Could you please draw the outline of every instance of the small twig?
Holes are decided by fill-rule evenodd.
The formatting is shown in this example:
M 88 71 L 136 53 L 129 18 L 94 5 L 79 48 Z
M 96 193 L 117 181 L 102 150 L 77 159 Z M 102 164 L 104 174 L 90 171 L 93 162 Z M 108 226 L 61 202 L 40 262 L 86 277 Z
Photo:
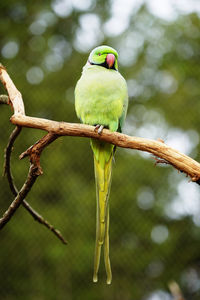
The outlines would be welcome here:
M 152 156 L 152 157 L 155 161 L 155 165 L 160 164 L 171 164 L 169 162 L 163 159 L 161 159 L 157 157 Z
M 173 165 L 168 161 L 164 159 L 162 159 L 158 157 L 154 156 L 151 157 L 155 160 L 155 165 L 160 164 L 162 164 L 171 165 L 175 167 L 174 165 Z
M 53 226 L 46 220 L 40 215 L 25 201 L 22 202 L 24 203 L 22 203 L 24 207 L 28 210 L 35 220 L 37 221 L 48 228 L 50 230 L 64 243 L 62 244 L 67 244 L 67 242 L 63 236 L 62 235 L 60 231 L 58 230 Z
M 10 161 L 13 145 L 16 139 L 20 133 L 22 128 L 17 126 L 13 131 L 9 139 L 9 141 L 7 146 L 5 150 L 5 158 L 4 171 L 4 175 L 6 175 L 9 183 L 10 188 L 14 196 L 16 197 L 18 193 L 18 191 L 15 185 L 14 184 L 12 174 L 11 172 Z M 66 240 L 62 237 L 61 233 L 56 229 L 36 211 L 24 200 L 22 202 L 23 207 L 31 214 L 33 218 L 41 224 L 42 224 L 52 231 L 64 244 L 67 244 Z
M 59 137 L 59 135 L 54 134 L 56 133 L 48 132 L 48 133 L 33 145 L 30 147 L 19 156 L 20 159 L 22 159 L 28 156 L 32 165 L 33 163 L 37 169 L 37 171 L 38 175 L 42 175 L 43 173 L 40 163 L 40 157 L 43 150 L 51 143 Z
M 5 149 L 4 158 L 5 162 L 4 160 L 3 176 L 5 176 L 6 174 L 9 184 L 11 190 L 15 197 L 18 193 L 19 192 L 15 193 L 16 189 L 16 188 L 13 183 L 13 180 L 11 172 L 10 163 L 11 155 L 13 146 L 16 139 L 19 135 L 21 131 L 22 128 L 20 126 L 16 126 L 14 130 L 12 132 L 9 138 L 8 143 Z
M 164 159 L 161 159 L 155 158 L 156 162 L 155 161 L 156 166 L 157 164 L 161 164 L 172 165 L 172 164 Z

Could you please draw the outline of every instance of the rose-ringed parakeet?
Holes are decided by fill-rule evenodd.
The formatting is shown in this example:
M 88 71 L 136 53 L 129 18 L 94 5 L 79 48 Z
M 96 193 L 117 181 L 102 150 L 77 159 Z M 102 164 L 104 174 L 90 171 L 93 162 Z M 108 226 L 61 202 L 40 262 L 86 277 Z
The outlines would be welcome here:
M 81 77 L 77 83 L 75 90 L 75 107 L 77 115 L 84 124 L 94 125 L 100 135 L 104 127 L 112 131 L 121 131 L 122 126 L 126 116 L 128 101 L 127 85 L 125 80 L 118 71 L 118 54 L 115 49 L 108 46 L 103 45 L 92 50 L 90 54 L 87 62 L 83 69 Z M 98 272 L 100 260 L 101 248 L 104 244 L 104 258 L 107 277 L 107 283 L 111 284 L 112 276 L 109 255 L 109 208 L 108 201 L 111 182 L 111 176 L 113 155 L 115 150 L 115 146 L 111 144 L 95 139 L 91 139 L 91 145 L 94 155 L 94 163 L 96 184 L 97 202 L 96 225 L 96 239 L 94 265 L 94 270 L 93 281 L 97 283 L 98 277 Z

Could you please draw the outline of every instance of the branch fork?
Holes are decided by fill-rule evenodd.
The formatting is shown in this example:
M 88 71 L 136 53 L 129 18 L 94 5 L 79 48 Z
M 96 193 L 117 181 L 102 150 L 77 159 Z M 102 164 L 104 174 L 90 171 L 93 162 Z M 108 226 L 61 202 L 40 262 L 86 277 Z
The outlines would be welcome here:
M 8 222 L 14 214 L 20 205 L 22 204 L 26 210 L 30 213 L 35 220 L 46 227 L 50 230 L 60 239 L 63 244 L 67 244 L 67 242 L 59 231 L 46 220 L 31 207 L 25 199 L 26 196 L 30 191 L 38 176 L 42 174 L 42 169 L 40 165 L 40 156 L 44 148 L 57 138 L 55 134 L 49 133 L 19 156 L 21 159 L 29 155 L 30 161 L 30 167 L 27 178 L 23 186 L 20 191 L 18 191 L 13 181 L 13 178 L 10 167 L 10 160 L 13 146 L 16 139 L 19 135 L 21 131 L 22 127 L 20 126 L 16 126 L 11 135 L 7 146 L 5 150 L 5 156 L 4 175 L 7 176 L 10 188 L 15 198 L 4 214 L 2 218 L 0 218 L 0 229 L 2 229 Z M 5 104 L 9 105 L 13 108 L 15 117 L 21 115 L 25 116 L 25 112 L 24 105 L 21 93 L 17 89 L 8 74 L 5 68 L 0 63 L 0 79 L 2 82 L 8 93 L 8 95 L 0 95 L 0 104 Z
M 30 163 L 33 164 L 34 168 L 35 168 L 35 172 L 37 175 L 38 176 L 43 174 L 43 172 L 40 163 L 40 158 L 41 154 L 45 147 L 49 145 L 51 143 L 59 137 L 55 134 L 51 132 L 49 132 L 42 138 L 40 140 L 30 147 L 19 156 L 19 159 L 22 159 L 28 156 L 29 156 Z

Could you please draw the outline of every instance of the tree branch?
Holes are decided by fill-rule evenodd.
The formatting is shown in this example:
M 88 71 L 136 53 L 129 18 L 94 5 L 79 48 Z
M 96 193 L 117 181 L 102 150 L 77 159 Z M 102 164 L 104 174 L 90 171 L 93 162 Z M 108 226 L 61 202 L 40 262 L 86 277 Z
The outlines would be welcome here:
M 161 141 L 157 141 L 143 138 L 130 136 L 116 132 L 112 132 L 106 129 L 105 128 L 100 136 L 94 129 L 95 127 L 87 125 L 62 122 L 58 122 L 46 119 L 32 117 L 20 115 L 13 115 L 11 118 L 11 122 L 16 125 L 30 128 L 34 128 L 44 130 L 48 132 L 52 132 L 58 136 L 74 136 L 95 138 L 104 141 L 111 143 L 119 147 L 133 149 L 148 152 L 159 158 L 167 163 L 171 165 L 180 171 L 185 173 L 190 176 L 191 180 L 200 185 L 200 164 L 196 161 L 184 154 L 168 146 Z
M 26 180 L 24 184 L 14 200 L 11 204 L 8 209 L 0 220 L 0 229 L 2 229 L 7 223 L 11 218 L 16 211 L 17 209 L 25 198 L 28 193 L 33 185 L 38 176 L 37 171 L 34 165 L 32 164 L 30 167 L 28 175 Z
M 2 82 L 8 93 L 10 102 L 12 105 L 14 110 L 14 114 L 20 114 L 24 115 L 25 113 L 24 105 L 21 93 L 18 91 L 10 77 L 7 72 L 5 68 L 1 63 L 0 65 L 0 79 Z
M 7 177 L 10 188 L 14 196 L 16 197 L 18 193 L 18 191 L 13 181 L 12 173 L 11 172 L 10 161 L 13 145 L 16 139 L 20 133 L 22 128 L 17 126 L 13 131 L 9 139 L 9 141 L 7 146 L 5 150 L 5 156 L 4 173 Z M 66 241 L 58 230 L 46 220 L 31 207 L 25 199 L 22 202 L 23 207 L 31 214 L 33 218 L 41 224 L 42 224 L 52 231 L 64 244 L 68 243 Z
M 61 232 L 52 225 L 39 214 L 38 213 L 38 212 L 33 209 L 26 201 L 22 201 L 24 202 L 22 203 L 24 207 L 28 210 L 35 220 L 39 222 L 41 224 L 45 226 L 50 230 L 60 239 L 63 244 L 67 244 L 67 243 L 66 239 L 62 236 Z
M 7 177 L 10 189 L 14 196 L 17 196 L 18 192 L 16 187 L 15 186 L 13 182 L 13 179 L 11 171 L 10 163 L 11 155 L 14 143 L 16 139 L 20 133 L 22 128 L 18 126 L 16 126 L 14 130 L 12 132 L 9 138 L 8 143 L 5 149 L 4 158 L 5 162 L 4 160 L 3 176 L 5 176 Z

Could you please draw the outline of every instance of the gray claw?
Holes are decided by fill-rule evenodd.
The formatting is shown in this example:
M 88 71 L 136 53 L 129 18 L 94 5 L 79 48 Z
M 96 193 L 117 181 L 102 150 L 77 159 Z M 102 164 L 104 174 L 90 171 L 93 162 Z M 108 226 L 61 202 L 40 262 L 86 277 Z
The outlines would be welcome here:
M 95 131 L 99 129 L 101 125 L 99 124 L 98 123 L 95 127 L 94 131 L 95 129 Z
M 104 126 L 99 124 L 96 125 L 94 130 L 96 131 L 96 129 L 99 135 L 102 133 Z
M 101 126 L 97 129 L 99 130 L 97 131 L 100 136 L 102 132 L 104 127 L 103 125 L 99 125 Z

